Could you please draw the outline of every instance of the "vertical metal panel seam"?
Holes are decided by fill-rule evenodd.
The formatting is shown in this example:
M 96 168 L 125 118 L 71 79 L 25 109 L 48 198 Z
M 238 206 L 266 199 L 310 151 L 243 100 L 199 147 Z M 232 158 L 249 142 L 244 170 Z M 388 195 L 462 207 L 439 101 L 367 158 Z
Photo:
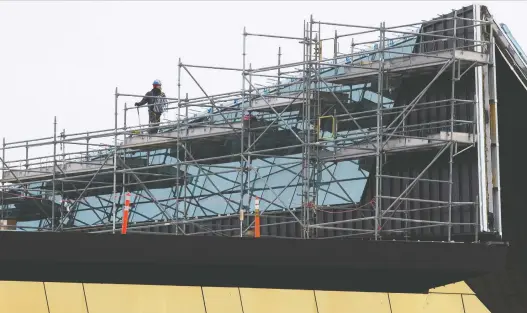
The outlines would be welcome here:
M 461 300 L 463 311 L 465 313 L 467 313 L 465 307 L 464 303 L 463 294 L 459 294 L 460 298 L 461 296 Z
M 317 299 L 316 292 L 316 290 L 313 290 L 313 293 L 315 304 L 316 309 L 317 313 L 320 313 L 319 310 Z
M 89 313 L 89 309 L 88 305 L 87 298 L 85 290 L 85 286 L 84 283 L 81 283 L 84 297 L 86 308 L 86 312 Z
M 241 292 L 240 287 L 237 287 L 238 290 L 240 303 L 241 307 L 242 313 L 245 313 L 244 309 L 243 300 L 241 294 Z
M 204 312 L 207 313 L 207 309 L 205 297 L 204 293 L 203 286 L 200 286 L 202 297 L 202 299 L 204 307 Z
M 42 282 L 43 286 L 44 295 L 46 300 L 46 302 L 48 313 L 51 313 L 50 310 L 48 297 L 46 289 L 45 282 Z

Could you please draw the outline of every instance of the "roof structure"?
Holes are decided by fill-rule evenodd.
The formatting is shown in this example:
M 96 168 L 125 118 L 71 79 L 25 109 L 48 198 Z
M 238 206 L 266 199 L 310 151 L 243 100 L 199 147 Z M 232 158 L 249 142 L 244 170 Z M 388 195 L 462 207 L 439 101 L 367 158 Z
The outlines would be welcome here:
M 3 144 L 1 212 L 3 220 L 16 221 L 17 229 L 74 231 L 79 230 L 116 231 L 122 221 L 125 193 L 131 192 L 131 208 L 128 220 L 130 231 L 162 226 L 177 234 L 212 233 L 225 236 L 243 236 L 254 229 L 254 198 L 261 200 L 262 231 L 264 235 L 311 238 L 340 236 L 384 238 L 467 240 L 478 241 L 478 236 L 502 236 L 499 160 L 495 99 L 495 59 L 504 56 L 525 81 L 523 53 L 508 30 L 494 21 L 484 6 L 469 6 L 430 21 L 397 26 L 370 27 L 312 20 L 305 24 L 304 34 L 297 37 L 256 34 L 244 31 L 244 48 L 251 37 L 266 37 L 300 41 L 305 51 L 298 62 L 251 69 L 245 54 L 242 69 L 179 64 L 179 77 L 186 75 L 203 91 L 202 96 L 182 98 L 186 86 L 178 85 L 178 97 L 168 98 L 167 112 L 177 113 L 178 118 L 161 124 L 159 133 L 149 134 L 149 125 L 128 125 L 126 118 L 131 108 L 122 107 L 122 98 L 141 96 L 115 91 L 116 128 L 76 134 L 56 133 L 50 137 Z M 241 91 L 209 95 L 192 73 L 203 68 L 212 71 L 237 71 L 242 74 Z M 323 39 L 324 28 L 345 27 L 347 32 Z M 31 150 L 46 147 L 54 153 L 49 156 L 30 158 Z M 275 83 L 264 88 L 256 87 L 256 80 L 273 76 Z M 353 38 L 350 51 L 339 52 L 339 40 Z M 26 154 L 26 159 L 8 160 L 5 153 L 15 154 Z M 209 108 L 205 114 L 191 115 L 198 108 Z M 322 55 L 327 46 L 333 46 L 333 55 Z
M 115 90 L 115 128 L 70 134 L 55 131 L 51 136 L 17 142 L 4 141 L 1 150 L 0 229 L 20 231 L 3 237 L 6 254 L 5 264 L 17 265 L 39 262 L 31 251 L 18 251 L 15 244 L 24 238 L 37 238 L 43 247 L 62 240 L 71 244 L 74 237 L 91 242 L 83 233 L 117 233 L 126 220 L 129 233 L 193 236 L 252 237 L 258 232 L 263 237 L 309 239 L 297 245 L 324 246 L 322 238 L 361 238 L 364 242 L 327 240 L 328 246 L 339 245 L 336 255 L 352 246 L 386 245 L 388 251 L 406 242 L 423 247 L 424 257 L 438 254 L 450 261 L 420 260 L 435 278 L 412 288 L 421 290 L 464 279 L 477 294 L 485 294 L 484 304 L 497 310 L 524 305 L 527 255 L 523 188 L 527 170 L 518 140 L 525 131 L 526 106 L 522 105 L 527 89 L 527 57 L 506 25 L 496 22 L 486 6 L 475 5 L 462 8 L 428 21 L 398 25 L 362 26 L 309 19 L 299 37 L 259 34 L 243 31 L 243 68 L 195 65 L 178 62 L 178 96 L 168 97 L 167 112 L 178 117 L 156 125 L 160 132 L 151 135 L 152 125 L 131 125 L 126 121 L 131 109 L 122 104 L 125 98 L 144 96 Z M 297 41 L 304 48 L 296 63 L 283 64 L 279 57 L 278 64 L 253 69 L 245 50 L 249 39 L 255 37 Z M 193 75 L 198 70 L 239 72 L 242 80 L 229 92 L 211 95 Z M 292 242 L 274 239 L 237 239 L 169 238 L 202 249 L 257 241 L 262 247 L 272 241 L 284 248 Z M 61 265 L 78 266 L 85 264 L 65 253 L 62 260 L 52 258 L 59 250 L 42 256 L 41 263 L 52 264 L 60 273 Z M 92 240 L 143 242 L 162 242 L 161 236 L 113 236 L 108 234 Z M 202 94 L 189 97 L 181 83 L 183 75 L 200 88 Z M 95 255 L 93 266 L 124 263 Z M 4 279 L 14 279 L 27 268 L 4 273 Z M 353 37 L 349 51 L 340 50 L 339 42 Z M 395 277 L 400 268 L 392 267 L 386 262 L 385 270 Z M 272 77 L 273 83 L 261 88 L 256 82 Z M 505 263 L 502 242 L 511 244 Z M 36 149 L 51 151 L 48 155 L 32 156 Z M 466 261 L 456 262 L 455 255 L 466 255 Z M 325 37 L 333 28 L 346 29 Z M 441 262 L 444 272 L 431 265 Z M 389 283 L 376 287 L 388 289 Z M 49 231 L 62 234 L 40 234 Z

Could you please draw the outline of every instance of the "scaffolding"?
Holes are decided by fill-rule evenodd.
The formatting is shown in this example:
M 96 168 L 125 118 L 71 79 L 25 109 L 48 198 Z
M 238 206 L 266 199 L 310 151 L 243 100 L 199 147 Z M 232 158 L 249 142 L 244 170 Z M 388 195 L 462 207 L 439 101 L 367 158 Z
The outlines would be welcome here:
M 145 97 L 141 95 L 115 91 L 115 128 L 75 134 L 57 133 L 57 120 L 53 137 L 2 143 L 1 220 L 16 220 L 17 230 L 116 232 L 122 221 L 124 194 L 132 192 L 128 233 L 156 227 L 171 227 L 175 235 L 211 234 L 225 236 L 245 236 L 254 230 L 254 198 L 260 198 L 262 227 L 283 227 L 294 224 L 296 236 L 303 238 L 352 237 L 383 239 L 400 236 L 411 240 L 416 230 L 444 228 L 446 240 L 454 240 L 454 233 L 470 234 L 476 242 L 480 233 L 501 231 L 499 195 L 492 183 L 494 175 L 499 175 L 497 163 L 489 159 L 496 158 L 496 135 L 486 121 L 489 99 L 495 99 L 494 42 L 486 30 L 494 21 L 478 11 L 466 18 L 461 9 L 431 21 L 395 26 L 365 26 L 319 21 L 311 17 L 304 25 L 303 35 L 296 37 L 243 32 L 242 68 L 185 64 L 179 59 L 177 98 L 168 98 L 167 113 L 177 117 L 154 125 L 127 125 L 127 115 L 137 108 L 123 105 L 123 99 Z M 248 61 L 247 48 L 249 37 L 297 41 L 304 48 L 301 62 L 282 63 L 283 51 L 278 48 L 278 64 L 256 68 Z M 241 76 L 241 90 L 213 95 L 209 94 L 194 75 L 197 70 L 238 72 Z M 455 169 L 456 159 L 473 154 L 478 169 L 477 194 L 465 199 L 452 189 L 459 183 Z M 393 171 L 393 161 L 417 156 L 423 163 L 412 176 Z M 413 88 L 414 96 L 399 102 L 401 83 L 419 77 L 427 83 Z M 474 75 L 475 97 L 460 97 L 456 85 Z M 443 192 L 438 197 L 414 192 L 420 184 L 437 184 Z M 190 98 L 181 83 L 185 75 L 203 94 Z M 441 81 L 444 99 L 428 99 L 426 94 Z M 47 157 L 29 158 L 29 151 L 37 147 L 53 150 Z M 348 31 L 324 39 L 325 28 L 345 27 Z M 25 151 L 26 158 L 6 161 L 6 151 Z M 448 172 L 447 176 L 427 175 L 439 162 Z M 340 41 L 353 38 L 349 52 L 339 53 Z M 453 211 L 470 214 L 470 218 L 453 220 Z M 427 23 L 440 23 L 449 27 L 426 30 Z M 272 78 L 273 84 L 261 87 L 255 81 Z M 326 46 L 333 46 L 333 55 L 323 58 Z M 490 123 L 495 127 L 496 115 L 492 114 Z M 488 221 L 490 212 L 497 223 Z M 153 127 L 159 128 L 157 133 L 149 134 Z M 66 152 L 66 147 L 74 147 L 74 152 Z M 402 187 L 394 191 L 394 181 Z M 443 112 L 431 118 L 430 112 Z

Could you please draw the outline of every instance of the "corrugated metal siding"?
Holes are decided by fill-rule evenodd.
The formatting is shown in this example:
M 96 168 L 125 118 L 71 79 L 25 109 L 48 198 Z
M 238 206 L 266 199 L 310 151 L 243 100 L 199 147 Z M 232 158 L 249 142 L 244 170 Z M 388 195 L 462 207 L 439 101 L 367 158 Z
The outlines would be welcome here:
M 450 120 L 451 110 L 450 101 L 445 101 L 451 98 L 452 87 L 451 82 L 451 69 L 449 72 L 436 80 L 430 87 L 415 107 L 408 115 L 405 121 L 407 128 L 406 135 L 422 137 L 437 133 L 450 130 Z M 435 75 L 427 75 L 425 76 L 415 77 L 404 79 L 394 105 L 398 107 L 404 106 L 410 103 L 433 79 Z M 475 87 L 474 74 L 471 72 L 464 75 L 461 80 L 455 83 L 454 90 L 456 100 L 474 100 Z M 474 120 L 474 103 L 457 103 L 454 107 L 454 120 L 470 121 Z M 454 131 L 472 133 L 473 129 L 472 124 L 455 125 Z M 436 104 L 419 105 L 419 103 L 428 103 L 438 101 L 444 101 Z M 429 125 L 417 126 L 418 124 L 436 122 Z
M 452 202 L 475 202 L 478 194 L 478 171 L 475 153 L 467 151 L 455 157 L 455 162 L 453 166 L 453 179 Z M 423 174 L 422 179 L 439 180 L 446 182 L 419 181 L 405 197 L 409 198 L 436 201 L 448 201 L 449 195 L 449 186 L 447 182 L 449 177 L 448 150 Z M 407 177 L 417 177 L 420 173 L 432 160 L 438 151 L 409 153 L 389 157 L 383 168 L 383 175 Z M 411 201 L 400 201 L 394 207 L 399 211 L 385 215 L 397 218 L 408 218 L 427 221 L 448 222 L 448 207 L 437 208 L 440 204 Z M 452 223 L 477 223 L 477 205 L 472 205 L 452 206 Z M 405 179 L 382 178 L 382 196 L 398 197 L 406 188 L 411 181 Z M 434 228 L 410 230 L 405 236 L 414 237 L 446 237 L 449 229 L 445 226 L 439 226 Z M 426 225 L 422 223 L 413 223 L 405 224 L 400 221 L 389 221 L 384 225 L 383 230 L 387 230 L 405 227 L 416 227 Z M 457 225 L 452 228 L 452 234 L 463 235 L 474 234 L 475 230 L 473 226 L 468 225 L 464 226 Z M 395 201 L 391 199 L 383 199 L 382 208 L 387 208 Z M 367 199 L 372 199 L 374 195 L 374 187 L 368 189 Z M 374 176 L 373 174 L 367 186 L 374 186 Z

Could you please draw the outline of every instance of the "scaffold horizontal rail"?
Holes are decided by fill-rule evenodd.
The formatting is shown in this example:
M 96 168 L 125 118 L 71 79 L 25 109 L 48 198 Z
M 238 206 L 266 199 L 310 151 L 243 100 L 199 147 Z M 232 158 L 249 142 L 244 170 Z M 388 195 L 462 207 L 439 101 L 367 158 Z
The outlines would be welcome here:
M 127 191 L 135 192 L 142 191 L 143 185 L 150 189 L 158 189 L 171 188 L 177 185 L 183 185 L 189 182 L 191 178 L 185 175 L 184 171 L 178 171 L 175 167 L 147 168 L 143 169 L 136 169 L 132 172 L 128 172 L 127 176 L 133 173 L 138 177 L 139 181 L 133 178 L 128 181 L 123 180 L 123 175 L 116 175 L 116 183 L 120 185 L 126 184 Z M 82 193 L 83 197 L 99 196 L 112 194 L 113 185 L 113 173 L 107 172 L 98 175 L 95 179 L 97 185 L 93 187 L 90 186 L 89 179 L 72 181 L 57 179 L 63 189 L 61 193 L 64 198 L 71 199 L 77 199 Z M 53 187 L 52 182 L 48 182 L 43 185 L 42 190 L 46 190 L 51 191 Z
M 68 179 L 77 178 L 75 185 L 82 190 L 91 176 L 97 173 L 97 181 L 110 183 L 113 181 L 112 172 L 114 169 L 113 160 L 109 158 L 105 163 L 103 159 L 93 160 L 84 160 L 79 159 L 66 161 L 58 161 L 55 167 L 56 181 L 68 181 Z M 25 169 L 10 168 L 4 169 L 4 175 L 1 181 L 7 183 L 15 183 L 20 182 L 25 183 L 50 180 L 53 178 L 53 166 L 44 164 L 39 167 L 38 164 Z M 148 168 L 146 158 L 136 157 L 125 159 L 124 163 L 128 166 L 143 175 L 153 174 L 177 176 L 168 168 Z M 123 170 L 122 161 L 117 161 L 117 170 Z M 51 181 L 42 187 L 46 190 L 46 186 L 51 186 Z M 86 182 L 82 182 L 82 178 L 88 178 Z
M 251 111 L 272 111 L 271 107 L 277 110 L 286 107 L 290 105 L 287 111 L 298 110 L 306 103 L 306 95 L 304 91 L 297 92 L 289 93 L 287 95 L 267 97 L 265 95 L 254 100 L 249 107 Z M 315 105 L 320 97 L 320 102 L 328 104 L 338 104 L 338 102 L 332 94 L 331 92 L 319 91 L 311 91 L 309 94 L 310 104 Z M 341 102 L 347 102 L 349 97 L 346 93 L 340 92 L 335 92 L 335 93 Z

